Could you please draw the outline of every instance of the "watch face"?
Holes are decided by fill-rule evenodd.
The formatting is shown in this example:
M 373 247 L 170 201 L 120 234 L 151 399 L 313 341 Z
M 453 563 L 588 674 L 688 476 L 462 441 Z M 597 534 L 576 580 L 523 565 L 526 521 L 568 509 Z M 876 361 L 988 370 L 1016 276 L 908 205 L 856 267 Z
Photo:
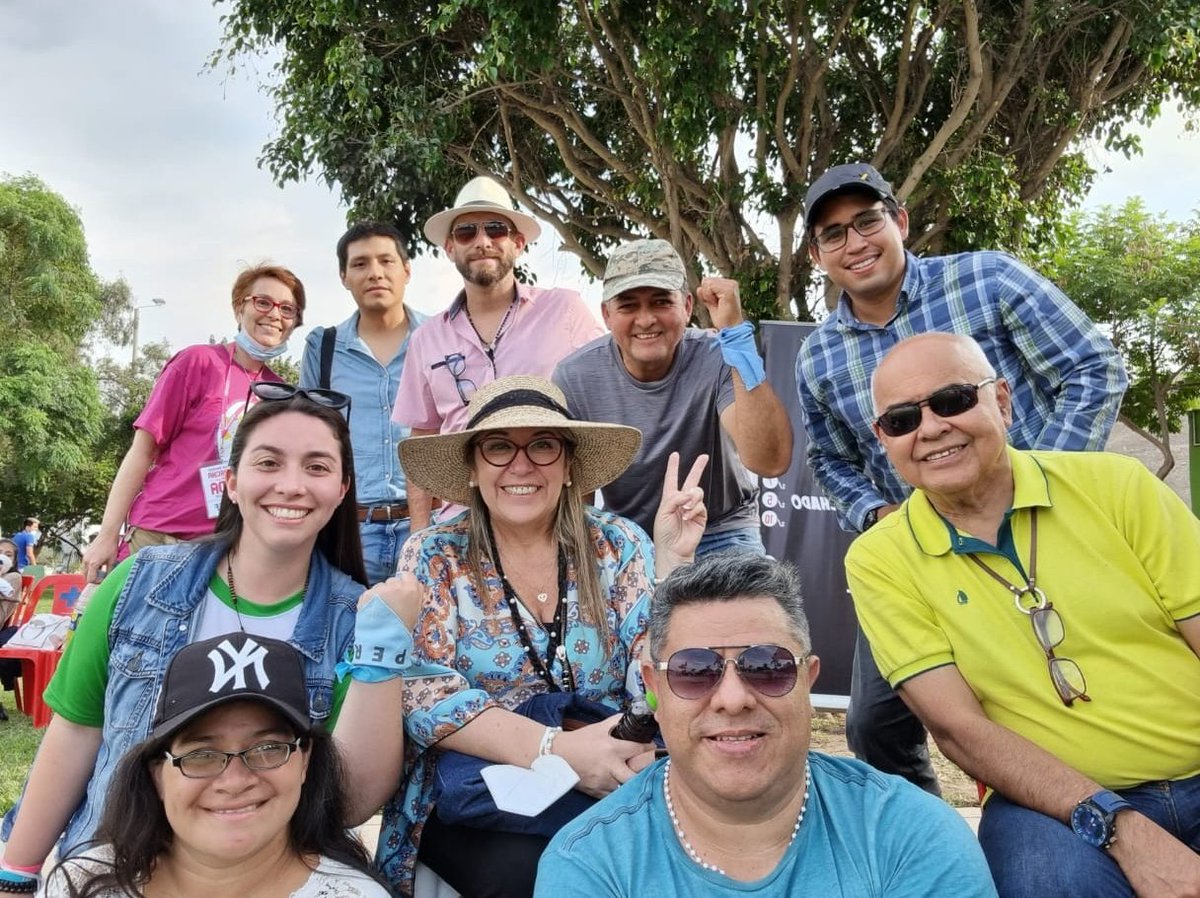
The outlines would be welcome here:
M 1087 805 L 1078 805 L 1073 810 L 1071 820 L 1073 830 L 1088 843 L 1098 848 L 1104 846 L 1108 839 L 1108 827 L 1103 814 L 1096 809 Z

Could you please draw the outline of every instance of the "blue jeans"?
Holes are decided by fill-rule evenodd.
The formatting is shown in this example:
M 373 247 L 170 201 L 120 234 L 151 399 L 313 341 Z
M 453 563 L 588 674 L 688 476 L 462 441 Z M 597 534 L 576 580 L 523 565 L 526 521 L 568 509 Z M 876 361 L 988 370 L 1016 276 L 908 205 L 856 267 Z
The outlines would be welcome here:
M 696 550 L 695 557 L 698 559 L 706 555 L 727 552 L 741 552 L 765 555 L 766 551 L 763 543 L 759 526 L 756 525 L 717 533 L 706 533 L 702 538 Z
M 410 522 L 406 519 L 392 522 L 382 521 L 359 524 L 368 587 L 374 585 L 394 576 L 400 550 L 410 534 Z
M 979 840 L 990 867 L 1000 898 L 1049 898 L 1081 896 L 1085 898 L 1132 898 L 1133 891 L 1116 862 L 1105 851 L 1090 847 L 1066 825 L 1053 818 L 1012 803 L 997 793 L 985 804 L 979 829 Z M 1200 775 L 1189 779 L 1149 783 L 1116 791 L 1138 810 L 1194 850 L 1200 852 Z

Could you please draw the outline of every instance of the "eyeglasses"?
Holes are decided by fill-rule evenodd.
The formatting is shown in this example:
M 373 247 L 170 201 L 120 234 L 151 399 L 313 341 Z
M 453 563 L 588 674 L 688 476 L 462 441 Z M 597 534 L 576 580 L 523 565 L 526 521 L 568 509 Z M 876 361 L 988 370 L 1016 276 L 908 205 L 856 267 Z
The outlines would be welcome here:
M 1047 602 L 1042 606 L 1024 610 L 1029 615 L 1035 636 L 1040 646 L 1046 654 L 1049 672 L 1054 686 L 1061 700 L 1069 707 L 1075 699 L 1090 701 L 1090 697 L 1086 694 L 1086 681 L 1079 665 L 1070 658 L 1056 656 L 1054 650 L 1065 640 L 1065 629 L 1061 616 L 1051 603 Z M 1039 589 L 1035 591 L 1045 603 L 1045 598 Z
M 926 399 L 915 402 L 897 404 L 887 409 L 875 420 L 884 434 L 894 437 L 902 436 L 914 431 L 921 425 L 922 407 L 927 406 L 937 415 L 944 418 L 961 415 L 978 405 L 978 389 L 996 381 L 997 377 L 990 377 L 977 384 L 953 384 L 942 388 L 929 395 Z
M 565 443 L 562 438 L 555 436 L 544 436 L 538 437 L 523 445 L 519 445 L 504 437 L 495 436 L 483 438 L 476 442 L 475 447 L 486 462 L 496 467 L 504 467 L 512 462 L 519 451 L 523 451 L 531 463 L 538 466 L 546 466 L 554 463 L 562 457 Z
M 180 756 L 173 755 L 170 751 L 164 751 L 165 758 L 186 777 L 196 779 L 205 779 L 217 777 L 223 772 L 233 758 L 239 758 L 249 770 L 266 770 L 279 768 L 288 762 L 293 751 L 299 750 L 303 741 L 302 737 L 292 742 L 265 742 L 237 752 L 230 752 L 208 749 L 195 750 Z
M 243 303 L 250 302 L 256 311 L 263 314 L 269 314 L 273 309 L 278 309 L 281 318 L 288 321 L 296 319 L 298 312 L 298 306 L 291 302 L 278 302 L 268 295 L 254 294 L 244 298 Z
M 655 669 L 666 672 L 667 685 L 677 697 L 687 700 L 701 699 L 714 691 L 722 681 L 727 664 L 733 664 L 742 682 L 761 694 L 771 697 L 780 697 L 791 692 L 797 682 L 798 668 L 810 655 L 799 657 L 786 648 L 771 644 L 748 646 L 727 646 L 686 648 L 674 652 L 667 661 L 657 661 L 654 665 Z M 734 658 L 725 658 L 714 649 L 744 649 Z
M 468 245 L 476 239 L 481 228 L 486 236 L 493 241 L 507 237 L 518 229 L 506 221 L 498 220 L 490 220 L 483 222 L 462 223 L 454 226 L 451 231 L 455 241 L 461 245 Z
M 853 228 L 861 236 L 870 236 L 883 228 L 890 213 L 883 207 L 875 207 L 864 211 L 855 216 L 848 225 L 837 224 L 829 226 L 813 236 L 811 241 L 821 251 L 832 251 L 842 248 L 847 241 L 849 228 Z
M 456 389 L 464 406 L 469 404 L 470 399 L 478 389 L 474 381 L 469 378 L 463 377 L 466 367 L 466 359 L 462 353 L 453 353 L 445 356 L 442 361 L 432 364 L 430 370 L 436 370 L 445 367 L 454 379 Z
M 299 396 L 323 407 L 335 410 L 349 409 L 351 405 L 351 397 L 338 391 L 323 389 L 304 389 L 285 383 L 259 381 L 251 384 L 251 392 L 261 401 L 284 401 Z

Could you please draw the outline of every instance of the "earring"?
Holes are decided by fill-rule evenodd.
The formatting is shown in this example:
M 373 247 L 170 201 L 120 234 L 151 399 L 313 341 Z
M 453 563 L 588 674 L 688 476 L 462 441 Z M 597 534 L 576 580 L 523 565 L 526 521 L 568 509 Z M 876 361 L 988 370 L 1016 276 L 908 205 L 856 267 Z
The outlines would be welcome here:
M 572 486 L 573 482 L 573 481 L 569 479 L 565 481 L 565 486 L 568 487 Z
M 469 489 L 473 489 L 477 486 L 476 482 L 472 479 L 468 479 L 468 485 Z

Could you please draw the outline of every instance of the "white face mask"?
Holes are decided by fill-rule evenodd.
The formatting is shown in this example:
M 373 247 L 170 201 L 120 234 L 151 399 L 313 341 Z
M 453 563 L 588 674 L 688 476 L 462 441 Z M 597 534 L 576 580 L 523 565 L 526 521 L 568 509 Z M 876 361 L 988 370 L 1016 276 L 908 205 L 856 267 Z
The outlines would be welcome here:
M 12 568 L 13 562 L 13 557 L 7 554 L 0 554 L 0 575 L 7 573 Z

